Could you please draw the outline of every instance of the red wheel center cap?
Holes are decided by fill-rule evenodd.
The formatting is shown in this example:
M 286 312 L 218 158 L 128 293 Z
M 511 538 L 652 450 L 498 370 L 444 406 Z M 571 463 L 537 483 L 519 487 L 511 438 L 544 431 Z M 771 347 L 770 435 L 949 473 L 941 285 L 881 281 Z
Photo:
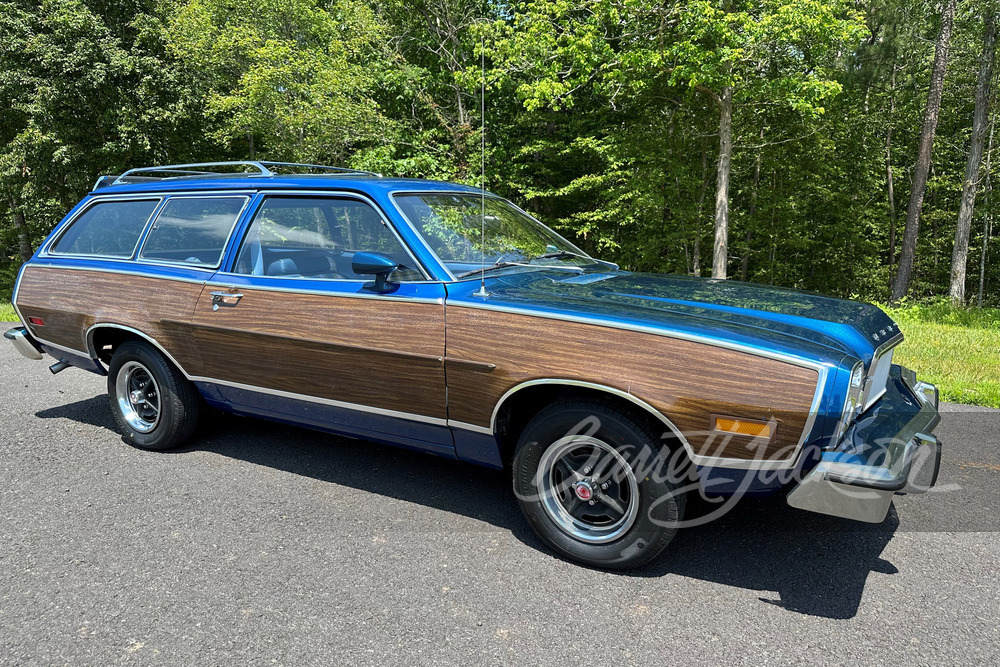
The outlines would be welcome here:
M 574 485 L 574 490 L 576 495 L 580 500 L 587 501 L 591 499 L 593 495 L 593 490 L 589 483 L 585 482 L 579 482 Z

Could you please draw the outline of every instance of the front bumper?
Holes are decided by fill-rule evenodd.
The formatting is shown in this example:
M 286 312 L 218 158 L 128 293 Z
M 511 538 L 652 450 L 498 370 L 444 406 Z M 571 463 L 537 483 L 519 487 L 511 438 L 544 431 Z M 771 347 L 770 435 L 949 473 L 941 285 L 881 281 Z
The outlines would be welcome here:
M 39 360 L 43 359 L 43 350 L 39 345 L 31 336 L 25 327 L 18 327 L 8 330 L 3 334 L 6 339 L 11 340 L 18 352 L 28 359 Z
M 930 433 L 940 420 L 937 389 L 933 385 L 917 381 L 913 371 L 893 365 L 886 393 L 870 411 L 858 419 L 834 450 L 822 452 L 820 462 L 788 493 L 787 502 L 795 508 L 877 524 L 884 520 L 895 493 L 923 493 L 936 484 L 941 458 L 941 442 Z

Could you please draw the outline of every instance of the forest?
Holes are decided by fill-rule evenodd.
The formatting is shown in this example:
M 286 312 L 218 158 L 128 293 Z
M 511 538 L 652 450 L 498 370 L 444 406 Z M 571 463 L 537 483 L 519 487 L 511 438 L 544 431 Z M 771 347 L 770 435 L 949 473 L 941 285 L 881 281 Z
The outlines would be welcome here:
M 617 262 L 628 269 L 755 281 L 883 302 L 946 299 L 958 305 L 1000 305 L 1000 229 L 993 223 L 1000 193 L 992 193 L 1000 138 L 994 134 L 996 5 L 992 0 L 662 0 L 532 0 L 521 2 L 454 0 L 1 0 L 0 5 L 0 300 L 9 298 L 17 270 L 66 212 L 103 176 L 137 166 L 242 159 L 262 159 L 351 166 L 394 176 L 435 178 L 480 185 L 485 158 L 485 188 L 511 199 L 597 257 Z

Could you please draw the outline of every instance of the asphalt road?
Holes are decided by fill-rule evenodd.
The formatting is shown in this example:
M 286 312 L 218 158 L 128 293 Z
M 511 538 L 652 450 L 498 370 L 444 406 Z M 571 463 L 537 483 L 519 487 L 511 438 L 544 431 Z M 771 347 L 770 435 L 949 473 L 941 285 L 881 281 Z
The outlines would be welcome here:
M 250 419 L 219 417 L 188 450 L 160 455 L 129 448 L 114 431 L 101 378 L 73 369 L 52 377 L 43 363 L 24 360 L 3 340 L 0 363 L 0 664 L 332 665 L 514 664 L 659 665 L 675 663 L 1000 664 L 1000 412 L 951 406 L 937 431 L 946 444 L 939 492 L 897 498 L 887 521 L 874 527 L 792 510 L 780 499 L 748 500 L 718 522 L 682 531 L 663 558 L 639 575 L 593 571 L 556 558 L 542 547 L 522 520 L 504 475 L 443 459 Z

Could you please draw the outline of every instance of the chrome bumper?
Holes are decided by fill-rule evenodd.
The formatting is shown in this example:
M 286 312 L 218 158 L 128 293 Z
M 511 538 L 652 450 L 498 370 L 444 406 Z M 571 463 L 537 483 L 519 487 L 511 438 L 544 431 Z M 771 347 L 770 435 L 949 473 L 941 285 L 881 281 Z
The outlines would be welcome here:
M 840 452 L 823 452 L 820 461 L 787 496 L 788 504 L 800 509 L 872 523 L 884 521 L 895 493 L 923 493 L 936 483 L 941 457 L 941 442 L 929 432 L 940 422 L 937 388 L 932 384 L 917 381 L 914 372 L 900 367 L 900 379 L 919 404 L 919 410 L 881 450 L 877 461 L 865 463 L 850 460 Z
M 24 327 L 18 327 L 4 332 L 4 337 L 12 341 L 18 352 L 28 359 L 37 360 L 41 360 L 43 356 L 42 350 Z

